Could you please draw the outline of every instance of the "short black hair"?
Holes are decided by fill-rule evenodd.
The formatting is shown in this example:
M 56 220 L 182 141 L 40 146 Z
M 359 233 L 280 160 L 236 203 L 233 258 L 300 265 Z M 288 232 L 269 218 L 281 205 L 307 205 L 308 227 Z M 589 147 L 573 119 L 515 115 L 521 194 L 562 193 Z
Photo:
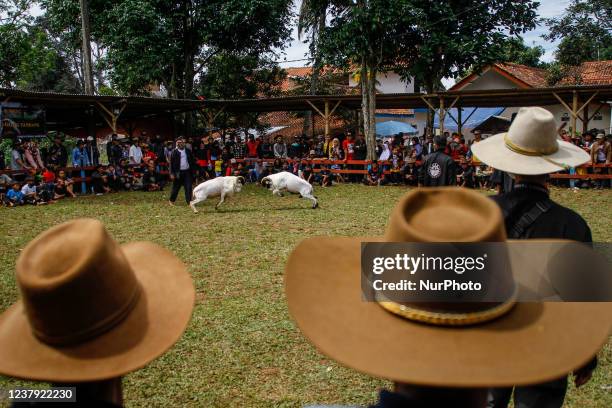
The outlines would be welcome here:
M 436 145 L 440 148 L 444 148 L 446 145 L 446 137 L 445 137 L 441 135 L 436 135 L 434 138 L 434 144 Z

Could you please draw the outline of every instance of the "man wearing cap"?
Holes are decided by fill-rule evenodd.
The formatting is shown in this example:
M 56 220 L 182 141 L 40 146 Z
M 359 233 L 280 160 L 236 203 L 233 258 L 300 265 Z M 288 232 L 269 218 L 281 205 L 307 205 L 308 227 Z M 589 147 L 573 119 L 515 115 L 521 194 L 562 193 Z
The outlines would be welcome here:
M 487 387 L 537 383 L 562 375 L 587 361 L 608 338 L 612 323 L 611 304 L 604 302 L 519 302 L 524 291 L 548 292 L 550 288 L 541 289 L 541 278 L 564 265 L 554 262 L 557 251 L 550 239 L 535 248 L 524 245 L 521 251 L 499 252 L 499 263 L 486 269 L 482 282 L 496 294 L 496 302 L 486 302 L 486 293 L 480 293 L 464 302 L 446 301 L 429 302 L 420 292 L 409 290 L 395 294 L 400 298 L 391 298 L 368 289 L 369 280 L 385 276 L 368 274 L 368 253 L 379 256 L 382 246 L 369 250 L 363 243 L 388 243 L 399 244 L 461 242 L 489 243 L 506 241 L 503 216 L 497 205 L 480 193 L 464 188 L 412 189 L 400 199 L 391 214 L 383 237 L 314 237 L 302 241 L 289 256 L 285 269 L 285 291 L 289 312 L 304 336 L 323 354 L 348 367 L 371 376 L 394 381 L 394 391 L 381 391 L 377 407 L 432 407 L 473 408 L 486 406 Z M 453 299 L 466 299 L 464 291 L 452 291 Z M 587 258 L 595 252 L 587 248 L 581 254 Z M 423 268 L 415 273 L 428 280 Z M 430 276 L 443 279 L 436 270 Z M 536 252 L 542 262 L 533 262 Z M 451 244 L 449 249 L 455 253 L 458 247 Z M 577 246 L 567 250 L 574 256 Z M 403 249 L 390 249 L 391 255 Z
M 89 157 L 85 148 L 85 142 L 81 139 L 78 140 L 77 145 L 73 150 L 72 155 L 72 167 L 86 167 L 90 165 Z
M 436 136 L 434 139 L 434 153 L 428 155 L 422 164 L 419 175 L 419 186 L 431 187 L 456 185 L 457 181 L 456 175 L 457 171 L 455 162 L 447 155 L 444 152 L 446 144 L 446 138 L 443 136 Z
M 508 237 L 514 239 L 566 239 L 584 242 L 592 242 L 591 231 L 585 220 L 575 212 L 552 201 L 547 186 L 547 174 L 582 165 L 589 161 L 589 155 L 574 144 L 563 141 L 558 138 L 554 117 L 548 110 L 538 107 L 520 109 L 507 133 L 498 134 L 473 146 L 473 151 L 484 163 L 510 174 L 516 180 L 513 188 L 510 192 L 492 197 L 502 210 Z M 567 375 L 557 380 L 529 387 L 516 387 L 514 391 L 515 405 L 526 408 L 549 407 L 561 407 L 565 396 L 567 385 Z M 489 408 L 506 407 L 512 394 L 512 388 L 493 389 L 489 397 Z M 574 372 L 576 376 L 575 382 L 578 387 L 588 381 L 597 361 L 592 362 Z
M 92 219 L 77 219 L 56 226 L 40 234 L 23 249 L 17 261 L 15 271 L 21 295 L 19 300 L 0 315 L 0 374 L 21 379 L 48 382 L 60 387 L 76 387 L 76 403 L 66 403 L 65 406 L 88 406 L 123 407 L 121 377 L 142 367 L 165 353 L 182 335 L 190 319 L 195 299 L 195 292 L 192 280 L 183 263 L 165 248 L 149 242 L 135 242 L 118 245 L 99 221 Z M 72 256 L 74 247 L 79 247 L 79 257 Z
M 176 141 L 176 148 L 172 151 L 170 159 L 170 177 L 173 182 L 169 203 L 170 205 L 174 205 L 178 195 L 181 185 L 184 189 L 185 197 L 186 202 L 189 204 L 192 198 L 192 187 L 193 189 L 192 173 L 195 168 L 195 161 L 192 152 L 185 145 L 185 138 L 179 137 Z
M 595 165 L 609 165 L 612 161 L 612 147 L 610 143 L 606 142 L 604 133 L 602 132 L 597 134 L 595 142 L 592 144 L 590 149 L 591 163 Z M 607 180 L 601 179 L 595 179 L 596 188 L 603 188 L 605 185 Z M 603 175 L 607 173 L 607 168 L 598 168 L 594 168 L 594 173 Z
M 134 138 L 132 142 L 132 144 L 129 149 L 129 164 L 134 165 L 138 165 L 141 163 L 143 156 L 142 150 L 140 146 L 139 140 L 138 138 Z

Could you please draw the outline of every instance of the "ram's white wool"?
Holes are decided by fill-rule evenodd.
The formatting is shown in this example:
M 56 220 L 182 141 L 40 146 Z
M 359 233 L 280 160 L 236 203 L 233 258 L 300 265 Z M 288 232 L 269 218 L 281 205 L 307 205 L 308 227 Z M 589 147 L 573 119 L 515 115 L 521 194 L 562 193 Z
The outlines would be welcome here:
M 205 181 L 196 187 L 193 192 L 193 198 L 189 205 L 196 214 L 198 212 L 195 206 L 196 204 L 205 200 L 208 198 L 220 196 L 220 201 L 216 204 L 215 209 L 217 209 L 224 201 L 226 197 L 230 197 L 235 193 L 240 192 L 245 178 L 234 176 L 227 176 L 225 177 L 219 177 Z
M 312 208 L 316 208 L 318 205 L 318 200 L 313 194 L 313 186 L 305 180 L 291 173 L 283 171 L 279 173 L 273 174 L 263 178 L 261 181 L 262 184 L 270 184 L 269 188 L 272 190 L 273 195 L 282 196 L 282 192 L 285 191 L 296 194 L 300 194 L 301 196 L 310 200 L 313 202 Z

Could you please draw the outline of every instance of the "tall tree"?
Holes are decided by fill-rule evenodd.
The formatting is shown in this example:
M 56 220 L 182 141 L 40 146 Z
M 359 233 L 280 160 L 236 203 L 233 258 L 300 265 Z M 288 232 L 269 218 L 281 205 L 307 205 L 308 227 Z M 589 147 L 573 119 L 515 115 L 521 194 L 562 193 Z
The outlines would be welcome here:
M 29 12 L 33 2 L 22 0 L 14 0 L 12 1 L 0 1 L 0 86 L 42 91 L 73 92 L 78 91 L 78 86 L 63 57 L 57 53 L 50 38 Z
M 408 63 L 397 58 L 401 49 L 409 49 L 416 53 L 416 26 L 421 15 L 413 6 L 412 1 L 406 0 L 356 0 L 346 7 L 332 7 L 330 27 L 326 27 L 321 47 L 326 62 L 336 66 L 359 67 L 360 73 L 359 77 L 362 99 L 363 128 L 368 149 L 367 159 L 376 159 L 375 122 L 376 98 L 376 77 L 379 72 Z
M 572 0 L 562 16 L 556 18 L 546 19 L 545 22 L 549 29 L 549 33 L 543 36 L 547 40 L 561 40 L 555 53 L 556 60 L 562 65 L 577 66 L 586 61 L 612 59 L 612 2 L 608 0 Z
M 289 28 L 291 13 L 289 0 L 189 0 L 180 2 L 156 0 L 117 0 L 110 6 L 100 11 L 101 24 L 97 27 L 100 40 L 108 49 L 106 58 L 112 80 L 120 89 L 130 93 L 141 92 L 152 82 L 164 84 L 172 97 L 193 97 L 195 81 L 207 68 L 209 63 L 215 56 L 225 53 L 238 53 L 249 56 L 256 56 L 268 53 L 273 49 L 283 47 L 290 33 Z
M 455 1 L 449 0 L 432 2 L 428 0 L 412 0 L 413 5 L 422 17 L 418 22 L 418 49 L 416 53 L 409 49 L 401 50 L 400 58 L 412 62 L 400 73 L 406 78 L 413 76 L 425 89 L 427 93 L 432 93 L 444 77 L 455 78 L 469 68 L 477 71 L 487 64 L 503 60 L 508 37 L 518 35 L 535 27 L 537 19 L 536 10 L 539 3 L 528 0 L 471 0 Z M 430 109 L 428 117 L 428 128 L 433 126 L 433 115 Z
M 92 66 L 90 23 L 89 2 L 88 0 L 79 0 L 80 4 L 80 8 L 82 31 L 81 29 L 82 41 L 83 68 L 85 94 L 91 95 L 94 94 L 94 86 Z

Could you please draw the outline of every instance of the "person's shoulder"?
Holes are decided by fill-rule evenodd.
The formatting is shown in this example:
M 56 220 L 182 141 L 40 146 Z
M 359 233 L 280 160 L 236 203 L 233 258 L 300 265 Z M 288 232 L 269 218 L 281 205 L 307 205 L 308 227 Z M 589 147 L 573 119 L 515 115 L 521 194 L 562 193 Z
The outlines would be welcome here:
M 550 199 L 551 207 L 551 214 L 554 214 L 555 218 L 559 220 L 563 220 L 574 223 L 575 225 L 579 225 L 585 228 L 590 229 L 585 219 L 579 214 L 573 210 L 562 205 Z

